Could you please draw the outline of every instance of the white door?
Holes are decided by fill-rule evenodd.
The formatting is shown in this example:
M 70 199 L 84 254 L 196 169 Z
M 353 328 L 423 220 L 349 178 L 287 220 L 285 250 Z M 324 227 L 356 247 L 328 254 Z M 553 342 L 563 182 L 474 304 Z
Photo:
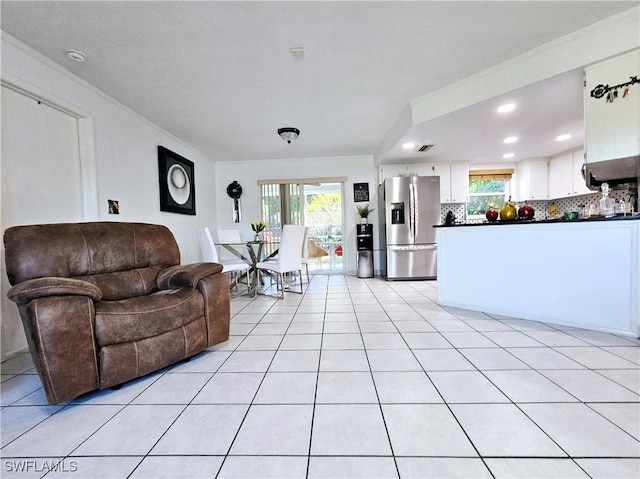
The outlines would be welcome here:
M 1 127 L 1 223 L 3 232 L 9 226 L 27 224 L 83 221 L 82 190 L 80 164 L 78 122 L 76 118 L 3 86 L 2 90 Z M 4 248 L 2 248 L 1 272 L 1 297 L 2 315 L 1 324 L 3 357 L 26 347 L 26 341 L 16 306 L 5 297 L 9 287 L 4 260 Z

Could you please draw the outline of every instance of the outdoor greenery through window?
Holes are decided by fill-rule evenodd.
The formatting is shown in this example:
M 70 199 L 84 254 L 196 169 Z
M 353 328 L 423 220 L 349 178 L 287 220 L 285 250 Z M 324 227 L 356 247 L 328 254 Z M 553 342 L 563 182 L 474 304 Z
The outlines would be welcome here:
M 318 248 L 314 248 L 318 254 L 315 258 L 310 250 L 311 260 L 308 268 L 313 272 L 343 272 L 342 250 L 343 230 L 343 182 L 323 182 L 321 178 L 316 180 L 302 180 L 273 183 L 265 181 L 259 182 L 261 187 L 261 200 L 262 220 L 268 224 L 263 235 L 266 241 L 265 250 L 269 252 L 276 247 L 280 237 L 282 224 L 303 224 L 309 228 L 309 238 Z
M 467 204 L 467 217 L 484 217 L 489 207 L 500 209 L 507 199 L 510 193 L 510 181 L 512 170 L 484 171 L 470 171 L 469 180 L 469 201 Z

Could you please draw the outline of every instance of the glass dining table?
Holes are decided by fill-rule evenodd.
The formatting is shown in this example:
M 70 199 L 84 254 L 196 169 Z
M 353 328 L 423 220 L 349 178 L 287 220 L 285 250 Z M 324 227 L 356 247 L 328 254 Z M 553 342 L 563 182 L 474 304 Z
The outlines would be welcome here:
M 249 297 L 254 297 L 258 289 L 258 283 L 264 284 L 264 281 L 256 267 L 257 263 L 270 259 L 277 255 L 278 251 L 277 243 L 271 242 L 251 240 L 246 242 L 236 243 L 219 243 L 220 246 L 242 260 L 250 266 L 247 275 L 248 293 Z

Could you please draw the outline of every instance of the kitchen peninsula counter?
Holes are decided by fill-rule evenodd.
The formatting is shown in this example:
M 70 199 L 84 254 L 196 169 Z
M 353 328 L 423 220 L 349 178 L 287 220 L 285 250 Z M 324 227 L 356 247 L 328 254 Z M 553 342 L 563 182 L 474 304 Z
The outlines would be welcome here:
M 545 224 L 570 223 L 582 222 L 611 221 L 636 220 L 640 220 L 640 214 L 636 213 L 632 215 L 623 216 L 621 215 L 608 218 L 604 217 L 579 218 L 571 220 L 562 218 L 558 219 L 532 220 L 518 220 L 502 221 L 498 220 L 493 222 L 483 221 L 485 222 L 467 223 L 457 223 L 450 225 L 434 225 L 434 228 L 464 227 L 479 226 L 495 226 L 518 225 Z
M 607 332 L 640 338 L 640 222 L 637 216 L 575 220 L 519 221 L 444 226 L 436 226 L 438 247 L 437 252 L 438 303 L 442 305 L 555 324 Z

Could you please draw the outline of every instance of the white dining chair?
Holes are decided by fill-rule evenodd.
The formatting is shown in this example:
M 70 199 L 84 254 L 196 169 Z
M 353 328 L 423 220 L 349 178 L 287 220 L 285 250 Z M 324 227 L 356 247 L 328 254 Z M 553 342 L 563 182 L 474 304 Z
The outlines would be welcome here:
M 302 263 L 305 268 L 307 279 L 307 283 L 310 283 L 309 274 L 308 264 L 309 258 L 309 248 L 308 241 L 309 229 L 310 228 L 306 227 L 304 237 L 303 244 Z
M 208 226 L 198 230 L 198 234 L 203 262 L 215 262 L 223 265 L 222 273 L 231 273 L 233 283 L 235 283 L 236 289 L 239 280 L 238 273 L 243 272 L 247 274 L 247 292 L 249 293 L 250 284 L 249 271 L 251 265 L 229 253 L 232 257 L 228 259 L 220 258 Z
M 293 273 L 295 282 L 296 272 L 300 277 L 300 289 L 299 293 L 303 295 L 302 276 L 302 264 L 303 246 L 306 228 L 305 226 L 297 225 L 283 225 L 280 244 L 277 256 L 274 259 L 257 263 L 256 269 L 268 271 L 275 273 L 277 285 L 281 292 L 281 296 L 284 300 L 284 277 L 286 273 Z M 298 291 L 291 291 L 298 293 Z
M 233 247 L 240 252 L 242 256 L 248 257 L 247 246 L 240 246 L 240 244 L 245 244 L 240 235 L 240 231 L 236 229 L 219 229 L 217 232 L 218 240 L 218 244 L 232 244 L 237 245 Z M 223 248 L 221 248 L 219 252 L 219 257 L 223 260 L 232 260 L 237 261 L 239 258 L 229 251 Z

